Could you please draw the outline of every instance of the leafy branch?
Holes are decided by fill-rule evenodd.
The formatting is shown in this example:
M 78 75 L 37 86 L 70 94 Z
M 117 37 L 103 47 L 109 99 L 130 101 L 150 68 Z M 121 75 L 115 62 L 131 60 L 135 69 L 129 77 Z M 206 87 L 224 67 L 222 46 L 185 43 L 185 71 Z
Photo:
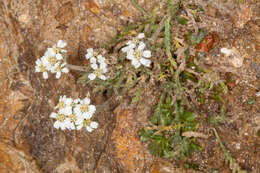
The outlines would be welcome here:
M 232 171 L 232 173 L 246 173 L 246 171 L 245 170 L 241 170 L 241 169 L 239 165 L 234 158 L 232 158 L 231 154 L 229 152 L 225 147 L 222 142 L 215 128 L 213 128 L 214 133 L 216 137 L 217 141 L 219 144 L 221 148 L 224 153 L 225 160 L 228 162 L 229 162 L 229 166 Z

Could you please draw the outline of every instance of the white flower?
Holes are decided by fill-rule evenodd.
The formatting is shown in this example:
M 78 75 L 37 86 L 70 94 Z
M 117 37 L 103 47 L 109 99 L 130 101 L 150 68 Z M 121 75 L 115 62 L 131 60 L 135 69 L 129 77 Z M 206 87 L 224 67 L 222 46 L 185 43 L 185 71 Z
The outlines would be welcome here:
M 104 57 L 102 55 L 98 55 L 97 58 L 98 61 L 101 65 L 105 65 L 106 67 L 106 61 Z
M 46 79 L 48 78 L 47 67 L 43 62 L 43 61 L 39 59 L 37 60 L 36 61 L 35 72 L 42 72 L 43 74 L 43 78 Z
M 47 50 L 44 55 L 44 56 L 49 57 L 55 57 L 56 55 L 56 53 L 54 49 L 52 48 L 47 48 Z
M 98 127 L 98 123 L 90 120 L 91 119 L 78 119 L 75 124 L 76 124 L 77 128 L 77 130 L 83 129 L 82 128 L 82 127 L 87 128 L 85 129 L 89 132 L 91 132 Z
M 59 114 L 52 112 L 54 113 L 51 113 L 50 117 L 53 118 L 57 119 L 56 120 L 54 124 L 54 127 L 57 129 L 62 128 L 60 129 L 64 130 L 69 127 L 71 126 L 71 122 L 69 118 L 67 118 L 67 116 L 63 114 Z
M 89 48 L 88 50 L 87 48 L 87 55 L 86 53 L 85 57 L 87 60 L 91 58 L 92 56 L 93 58 L 93 52 L 94 52 L 93 48 Z
M 80 100 L 80 103 L 76 105 L 75 104 L 74 112 L 77 116 L 79 118 L 91 118 L 95 112 L 96 111 L 96 107 L 94 105 L 90 105 L 90 99 L 86 97 L 84 100 Z
M 66 127 L 71 130 L 75 130 L 76 129 L 75 124 L 75 123 L 78 119 L 78 118 L 75 114 L 72 114 L 68 115 L 68 117 L 71 123 Z
M 81 100 L 82 99 L 77 99 L 73 100 L 73 99 L 68 97 L 64 96 L 60 96 L 59 101 L 59 102 L 55 108 L 56 110 L 57 108 L 57 113 L 53 112 L 50 115 L 50 117 L 56 119 L 54 123 L 54 127 L 57 129 L 66 130 L 64 129 L 73 130 L 79 130 L 83 127 L 85 127 L 87 131 L 91 132 L 92 131 L 98 127 L 98 123 L 96 122 L 91 121 L 91 119 L 96 110 L 96 108 L 94 105 L 90 105 L 90 100 L 87 96 L 85 99 Z
M 60 109 L 57 111 L 61 114 L 68 115 L 72 114 L 72 106 L 73 100 L 70 98 L 65 97 L 67 96 L 60 96 L 59 101 L 59 102 L 55 108 L 56 109 Z
M 139 33 L 137 37 L 135 37 L 131 40 L 126 43 L 127 46 L 126 46 L 121 49 L 122 51 L 122 52 L 126 53 L 131 50 L 135 48 L 138 43 L 140 43 L 141 39 L 145 38 L 145 34 L 143 33 Z
M 35 65 L 36 72 L 43 72 L 43 76 L 45 80 L 46 79 L 48 78 L 48 73 L 46 72 L 50 71 L 52 73 L 56 73 L 56 78 L 60 78 L 62 72 L 64 73 L 68 73 L 69 71 L 67 67 L 65 67 L 66 63 L 65 58 L 65 54 L 67 51 L 63 49 L 68 44 L 64 41 L 60 40 L 51 48 L 47 48 L 46 53 L 45 51 L 44 56 L 41 57 L 41 59 L 36 61 L 36 67 Z
M 151 51 L 149 50 L 144 50 L 145 46 L 146 45 L 142 42 L 140 42 L 137 48 L 131 50 L 127 52 L 127 59 L 131 60 L 131 64 L 136 68 L 138 68 L 142 65 L 147 66 L 145 67 L 150 67 L 151 61 L 152 60 L 146 59 L 151 57 Z
M 107 71 L 107 69 L 106 64 L 103 63 L 98 66 L 97 64 L 91 64 L 92 69 L 94 69 L 94 72 L 89 74 L 88 77 L 90 80 L 93 80 L 97 77 L 101 79 L 101 80 L 105 80 L 108 78 L 104 75 Z
M 138 36 L 127 42 L 125 47 L 123 48 L 122 49 L 123 52 L 128 54 L 127 55 L 126 58 L 130 60 L 131 60 L 131 64 L 136 68 L 138 68 L 142 65 L 147 66 L 145 67 L 150 67 L 151 61 L 152 60 L 146 59 L 151 57 L 151 51 L 149 50 L 144 50 L 146 45 L 145 44 L 143 41 L 140 41 L 145 37 L 144 33 L 139 33 Z
M 54 45 L 53 48 L 53 49 L 56 53 L 56 54 L 60 53 L 64 53 L 68 52 L 64 49 L 67 45 L 66 41 L 60 40 L 57 42 L 58 43 Z
M 66 67 L 66 63 L 60 64 L 61 63 L 56 63 L 51 70 L 52 73 L 56 73 L 56 77 L 58 80 L 61 76 L 62 71 L 64 73 L 68 73 L 69 71 L 70 70 Z
M 59 60 L 55 57 L 57 56 L 52 56 L 44 55 L 41 59 L 42 61 L 45 65 L 48 71 L 52 70 L 53 67 L 58 63 L 59 63 Z
M 88 77 L 90 80 L 94 80 L 97 77 L 101 79 L 101 80 L 105 80 L 108 78 L 103 74 L 107 73 L 108 69 L 107 71 L 107 66 L 105 58 L 101 55 L 97 55 L 97 58 L 94 57 L 90 57 L 91 68 L 95 71 L 94 72 L 89 74 Z
M 87 55 L 86 53 L 85 57 L 87 60 L 93 57 L 94 58 L 98 56 L 97 52 L 95 52 L 93 48 L 89 48 L 88 50 L 87 48 Z

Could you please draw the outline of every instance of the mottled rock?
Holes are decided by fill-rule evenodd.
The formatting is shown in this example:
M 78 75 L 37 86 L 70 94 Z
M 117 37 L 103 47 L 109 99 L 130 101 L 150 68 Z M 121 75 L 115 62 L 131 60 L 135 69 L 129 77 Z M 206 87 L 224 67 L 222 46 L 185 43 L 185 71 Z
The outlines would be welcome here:
M 57 15 L 55 16 L 56 20 L 61 24 L 59 25 L 63 25 L 69 23 L 74 17 L 73 9 L 72 8 L 72 4 L 71 2 L 67 2 L 67 3 L 61 6 L 58 11 Z
M 113 154 L 114 152 L 115 158 L 120 166 L 121 170 L 124 170 L 124 172 L 135 173 L 139 173 L 144 172 L 145 168 L 145 154 L 142 143 L 141 142 L 138 136 L 138 132 L 136 126 L 137 128 L 135 117 L 132 111 L 128 110 L 121 110 L 116 113 L 116 124 L 115 128 L 111 137 L 112 145 L 115 146 L 111 149 Z
M 4 143 L 2 140 L 0 143 L 0 172 L 3 173 L 8 173 L 12 172 L 19 173 L 23 172 L 28 173 L 32 172 L 35 173 L 41 173 L 41 172 L 37 166 L 37 165 L 34 159 L 29 155 L 28 155 L 22 151 L 11 145 L 12 144 Z

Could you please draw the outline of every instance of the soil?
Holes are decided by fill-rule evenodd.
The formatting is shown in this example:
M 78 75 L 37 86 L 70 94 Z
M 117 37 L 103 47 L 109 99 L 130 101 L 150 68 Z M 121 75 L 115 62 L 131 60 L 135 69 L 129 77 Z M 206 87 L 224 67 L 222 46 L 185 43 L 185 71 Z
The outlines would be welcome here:
M 132 5 L 131 0 L 48 0 L 41 1 L 28 0 L 0 0 L 0 81 L 0 173 L 18 172 L 75 173 L 81 172 L 96 173 L 138 173 L 209 172 L 214 170 L 220 173 L 232 172 L 225 162 L 223 152 L 217 142 L 212 130 L 202 122 L 199 131 L 210 137 L 206 139 L 197 139 L 203 151 L 193 153 L 190 159 L 199 166 L 199 171 L 183 169 L 183 162 L 163 159 L 151 155 L 146 144 L 141 142 L 138 134 L 139 130 L 149 122 L 152 114 L 152 106 L 156 104 L 160 96 L 160 92 L 150 86 L 145 89 L 142 100 L 133 104 L 130 97 L 134 91 L 129 91 L 124 100 L 118 101 L 105 94 L 93 94 L 91 88 L 76 82 L 81 73 L 74 72 L 64 75 L 58 80 L 51 78 L 44 80 L 40 74 L 35 73 L 35 61 L 42 56 L 47 47 L 51 46 L 61 39 L 67 41 L 68 63 L 76 65 L 84 65 L 88 63 L 85 59 L 86 49 L 92 47 L 97 48 L 103 43 L 111 41 L 116 34 L 124 27 L 142 21 L 142 14 Z M 232 83 L 228 85 L 229 91 L 224 98 L 227 104 L 227 121 L 216 128 L 221 139 L 231 155 L 243 169 L 250 173 L 260 173 L 260 97 L 255 94 L 260 91 L 260 0 L 245 0 L 244 4 L 236 0 L 193 0 L 192 2 L 184 1 L 182 3 L 191 3 L 202 7 L 204 11 L 198 14 L 201 20 L 196 24 L 198 28 L 203 28 L 209 32 L 218 34 L 219 43 L 213 49 L 206 53 L 201 63 L 218 73 L 223 78 L 231 72 Z M 90 92 L 92 104 L 99 105 L 106 104 L 106 108 L 94 116 L 100 127 L 91 133 L 84 131 L 64 131 L 53 129 L 53 120 L 48 117 L 58 101 L 60 94 L 75 98 L 83 98 Z M 166 9 L 160 0 L 140 0 L 136 1 L 149 13 L 157 6 L 159 17 Z M 202 117 L 206 117 L 219 106 L 208 102 L 205 108 L 201 107 Z M 223 47 L 236 51 L 232 56 L 226 56 L 220 52 Z M 187 27 L 193 27 L 193 22 L 189 22 Z M 176 31 L 181 35 L 182 30 Z

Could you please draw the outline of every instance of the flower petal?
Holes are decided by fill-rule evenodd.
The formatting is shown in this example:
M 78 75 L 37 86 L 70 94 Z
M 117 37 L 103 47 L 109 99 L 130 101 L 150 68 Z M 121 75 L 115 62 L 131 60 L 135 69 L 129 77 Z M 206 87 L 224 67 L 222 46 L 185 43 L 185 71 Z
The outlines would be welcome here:
M 106 76 L 102 75 L 101 74 L 99 78 L 102 80 L 106 80 L 108 78 Z
M 135 59 L 132 59 L 131 63 L 136 69 L 140 67 L 141 65 L 141 64 L 138 60 L 134 58 Z
M 84 124 L 80 124 L 77 126 L 77 130 L 78 130 L 82 129 L 83 125 Z
M 62 60 L 63 58 L 62 54 L 59 53 L 57 54 L 56 55 L 57 60 Z
M 97 70 L 98 66 L 97 64 L 91 64 L 91 68 L 95 70 Z
M 48 73 L 47 72 L 43 72 L 43 77 L 44 79 L 48 79 Z
M 140 60 L 141 64 L 142 64 L 147 67 L 150 67 L 151 61 L 147 59 L 141 58 Z
M 44 56 L 49 57 L 55 57 L 56 55 L 56 51 L 55 53 L 54 48 L 47 48 L 47 50 L 44 55 Z
M 89 112 L 92 114 L 94 114 L 96 110 L 96 107 L 93 105 L 89 105 Z
M 56 118 L 57 117 L 57 113 L 52 112 L 50 115 L 51 118 Z
M 101 69 L 103 73 L 107 73 L 108 69 L 107 71 L 107 65 L 105 64 L 100 64 L 100 69 Z
M 93 130 L 90 126 L 86 126 L 86 130 L 89 132 L 92 132 Z
M 135 58 L 134 55 L 134 50 L 132 49 L 128 51 L 127 54 L 126 58 L 130 60 L 134 59 Z
M 59 121 L 55 121 L 54 126 L 54 128 L 59 129 L 60 125 L 60 122 Z
M 75 99 L 73 102 L 73 103 L 78 104 L 80 101 L 80 99 Z
M 142 39 L 145 38 L 145 34 L 143 33 L 139 33 L 138 35 L 138 39 Z
M 121 49 L 123 53 L 124 52 L 125 53 L 129 51 L 129 49 L 130 51 L 129 46 L 126 46 Z
M 98 61 L 101 65 L 101 63 L 105 63 L 105 59 L 102 55 L 98 55 L 97 58 Z
M 150 50 L 147 50 L 143 51 L 143 56 L 146 58 L 150 58 L 151 56 L 151 51 Z
M 92 73 L 88 75 L 88 77 L 90 80 L 94 80 L 96 78 L 96 74 Z
M 138 48 L 139 52 L 140 51 L 144 50 L 145 46 L 146 46 L 144 42 L 140 42 Z
M 91 57 L 90 60 L 91 65 L 92 64 L 96 64 L 96 58 L 95 57 Z
M 68 73 L 69 71 L 70 70 L 66 67 L 64 68 L 62 68 L 62 72 L 64 73 Z
M 67 44 L 66 41 L 60 40 L 57 42 L 57 47 L 62 48 L 66 47 Z
M 61 76 L 61 72 L 59 70 L 56 74 L 56 77 L 58 80 Z
M 93 54 L 94 50 L 93 48 L 89 48 L 88 47 L 87 52 Z
M 90 104 L 90 100 L 87 96 L 83 101 L 83 103 L 89 105 Z
M 96 122 L 91 122 L 90 127 L 94 129 L 96 129 L 98 127 L 98 123 Z

